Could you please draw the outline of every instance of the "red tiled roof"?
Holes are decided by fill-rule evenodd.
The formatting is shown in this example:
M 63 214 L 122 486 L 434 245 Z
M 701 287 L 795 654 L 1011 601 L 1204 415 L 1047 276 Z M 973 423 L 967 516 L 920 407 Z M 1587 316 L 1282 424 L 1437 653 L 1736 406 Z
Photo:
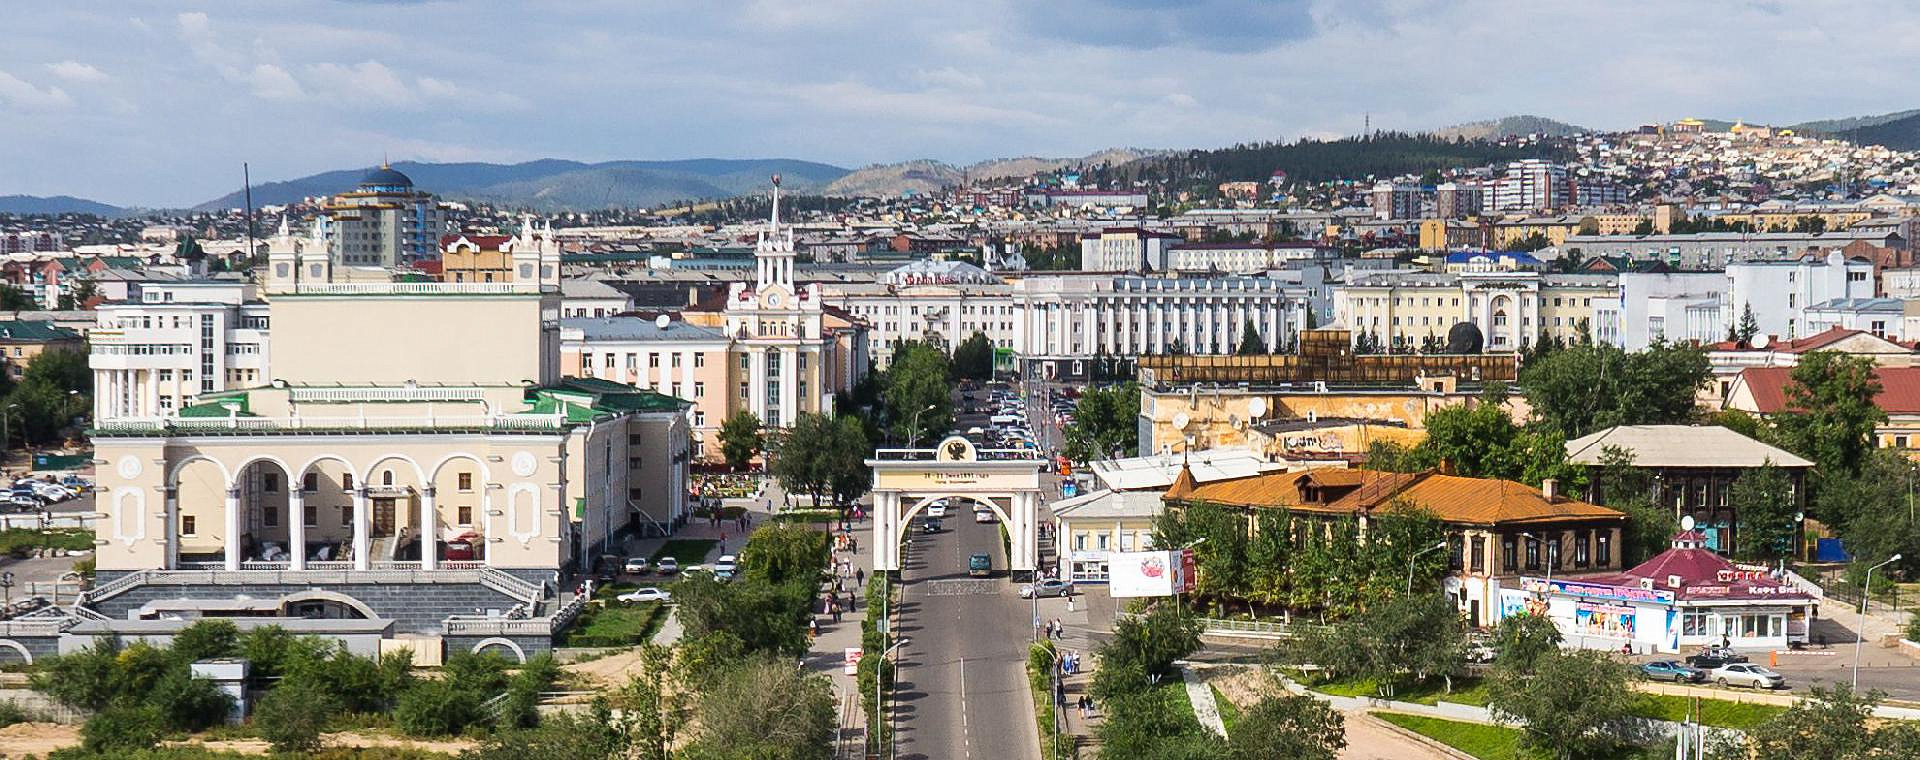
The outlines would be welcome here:
M 1889 414 L 1920 414 L 1920 367 L 1877 367 L 1874 374 L 1883 389 L 1875 398 L 1876 405 Z M 1752 367 L 1742 371 L 1739 377 L 1753 399 L 1757 411 L 1764 414 L 1776 413 L 1787 409 L 1789 405 L 1787 389 L 1793 367 Z
M 1821 349 L 1853 336 L 1867 333 L 1862 330 L 1833 327 L 1822 332 L 1802 338 L 1782 341 L 1776 340 L 1770 343 L 1764 348 L 1759 348 L 1732 341 L 1722 341 L 1706 345 L 1708 351 L 1726 351 L 1747 350 L 1797 354 Z M 1889 342 L 1904 346 L 1909 344 L 1889 340 Z
M 1167 491 L 1166 500 L 1215 503 L 1225 505 L 1342 514 L 1376 511 L 1403 499 L 1446 522 L 1474 524 L 1516 524 L 1574 520 L 1622 520 L 1625 516 L 1618 511 L 1567 498 L 1547 499 L 1539 490 L 1511 481 L 1443 475 L 1435 472 L 1398 473 L 1353 469 L 1314 469 L 1287 473 L 1271 473 L 1194 485 L 1177 482 Z M 1340 496 L 1329 503 L 1310 503 L 1301 497 L 1306 485 L 1338 490 Z
M 443 261 L 439 259 L 424 259 L 413 262 L 411 266 L 416 270 L 424 273 L 437 275 L 443 273 Z
M 1772 577 L 1764 571 L 1743 569 L 1709 549 L 1699 548 L 1705 540 L 1698 532 L 1688 532 L 1676 537 L 1675 543 L 1689 543 L 1687 548 L 1672 548 L 1634 567 L 1618 573 L 1575 576 L 1569 579 L 1585 583 L 1631 587 L 1640 586 L 1642 579 L 1650 580 L 1655 589 L 1671 592 L 1679 600 L 1754 599 L 1797 601 L 1811 599 L 1810 595 Z
M 498 250 L 514 238 L 508 235 L 458 234 L 450 234 L 441 236 L 440 243 L 443 248 L 463 238 L 486 250 Z

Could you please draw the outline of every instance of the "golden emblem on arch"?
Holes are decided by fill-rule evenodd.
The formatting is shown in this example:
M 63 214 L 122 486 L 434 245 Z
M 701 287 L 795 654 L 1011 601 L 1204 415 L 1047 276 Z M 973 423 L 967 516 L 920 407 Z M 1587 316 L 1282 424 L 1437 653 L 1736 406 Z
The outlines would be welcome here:
M 960 440 L 951 440 L 944 447 L 944 454 L 946 459 L 950 461 L 965 461 L 968 447 L 965 442 Z

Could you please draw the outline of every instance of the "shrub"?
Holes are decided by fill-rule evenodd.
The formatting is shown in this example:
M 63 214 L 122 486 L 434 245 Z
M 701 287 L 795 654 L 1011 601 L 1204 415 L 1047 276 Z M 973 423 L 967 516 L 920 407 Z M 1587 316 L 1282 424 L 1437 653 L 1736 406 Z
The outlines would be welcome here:
M 475 692 L 459 687 L 449 679 L 444 681 L 424 680 L 417 683 L 400 697 L 394 715 L 397 727 L 407 735 L 424 737 L 456 735 L 478 720 L 480 702 L 487 698 Z
M 225 721 L 233 706 L 232 698 L 209 680 L 192 678 L 185 670 L 176 670 L 158 682 L 146 696 L 146 703 L 153 708 L 167 729 L 182 731 L 198 731 Z
M 109 750 L 146 749 L 155 746 L 162 736 L 162 721 L 157 711 L 149 707 L 115 706 L 98 712 L 86 721 L 81 730 L 83 747 L 92 753 Z
M 1910 620 L 1905 629 L 1905 637 L 1907 641 L 1920 642 L 1920 610 L 1917 610 L 1912 613 Z
M 547 690 L 560 674 L 560 670 L 550 655 L 541 655 L 529 661 L 510 679 L 507 689 L 507 701 L 495 725 L 502 727 L 525 728 L 539 723 L 537 709 L 540 693 Z
M 218 619 L 202 619 L 181 630 L 173 639 L 171 650 L 178 656 L 188 662 L 206 659 L 234 656 L 238 651 L 239 631 L 232 622 Z
M 318 747 L 322 731 L 339 706 L 332 696 L 308 684 L 294 682 L 285 684 L 269 692 L 257 705 L 253 718 L 253 725 L 260 736 L 270 742 L 275 752 L 310 752 Z

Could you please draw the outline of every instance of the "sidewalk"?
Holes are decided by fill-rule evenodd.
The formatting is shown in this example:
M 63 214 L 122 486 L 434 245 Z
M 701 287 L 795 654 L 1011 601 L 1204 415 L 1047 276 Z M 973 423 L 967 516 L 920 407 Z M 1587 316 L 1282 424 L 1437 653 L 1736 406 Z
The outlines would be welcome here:
M 833 551 L 834 573 L 841 586 L 839 596 L 843 601 L 851 598 L 852 609 L 843 611 L 838 622 L 825 612 L 824 595 L 813 611 L 820 630 L 803 662 L 803 666 L 828 678 L 833 687 L 837 702 L 846 697 L 854 698 L 855 708 L 845 716 L 850 725 L 841 726 L 843 738 L 856 744 L 864 740 L 866 718 L 858 700 L 856 676 L 845 672 L 845 651 L 862 646 L 862 624 L 868 617 L 865 588 L 856 581 L 856 571 L 865 570 L 871 582 L 872 549 L 870 545 L 871 525 L 869 519 L 852 522 L 852 533 L 858 550 L 853 552 Z M 765 495 L 777 507 L 784 501 L 785 495 L 776 484 L 770 484 Z M 836 524 L 826 523 L 815 526 L 824 529 L 835 528 Z M 830 580 L 823 589 L 832 594 L 833 586 Z M 865 652 L 863 656 L 878 656 L 879 653 Z

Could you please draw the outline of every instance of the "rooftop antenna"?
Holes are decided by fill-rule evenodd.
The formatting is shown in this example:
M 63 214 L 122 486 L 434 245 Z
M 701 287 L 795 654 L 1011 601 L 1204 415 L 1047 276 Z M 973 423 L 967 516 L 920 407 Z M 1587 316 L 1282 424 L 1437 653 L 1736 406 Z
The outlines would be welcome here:
M 250 178 L 250 167 L 247 162 L 243 162 L 243 192 L 245 208 L 245 219 L 247 242 L 247 255 L 248 265 L 250 268 L 257 253 L 255 245 L 254 210 L 251 197 Z

